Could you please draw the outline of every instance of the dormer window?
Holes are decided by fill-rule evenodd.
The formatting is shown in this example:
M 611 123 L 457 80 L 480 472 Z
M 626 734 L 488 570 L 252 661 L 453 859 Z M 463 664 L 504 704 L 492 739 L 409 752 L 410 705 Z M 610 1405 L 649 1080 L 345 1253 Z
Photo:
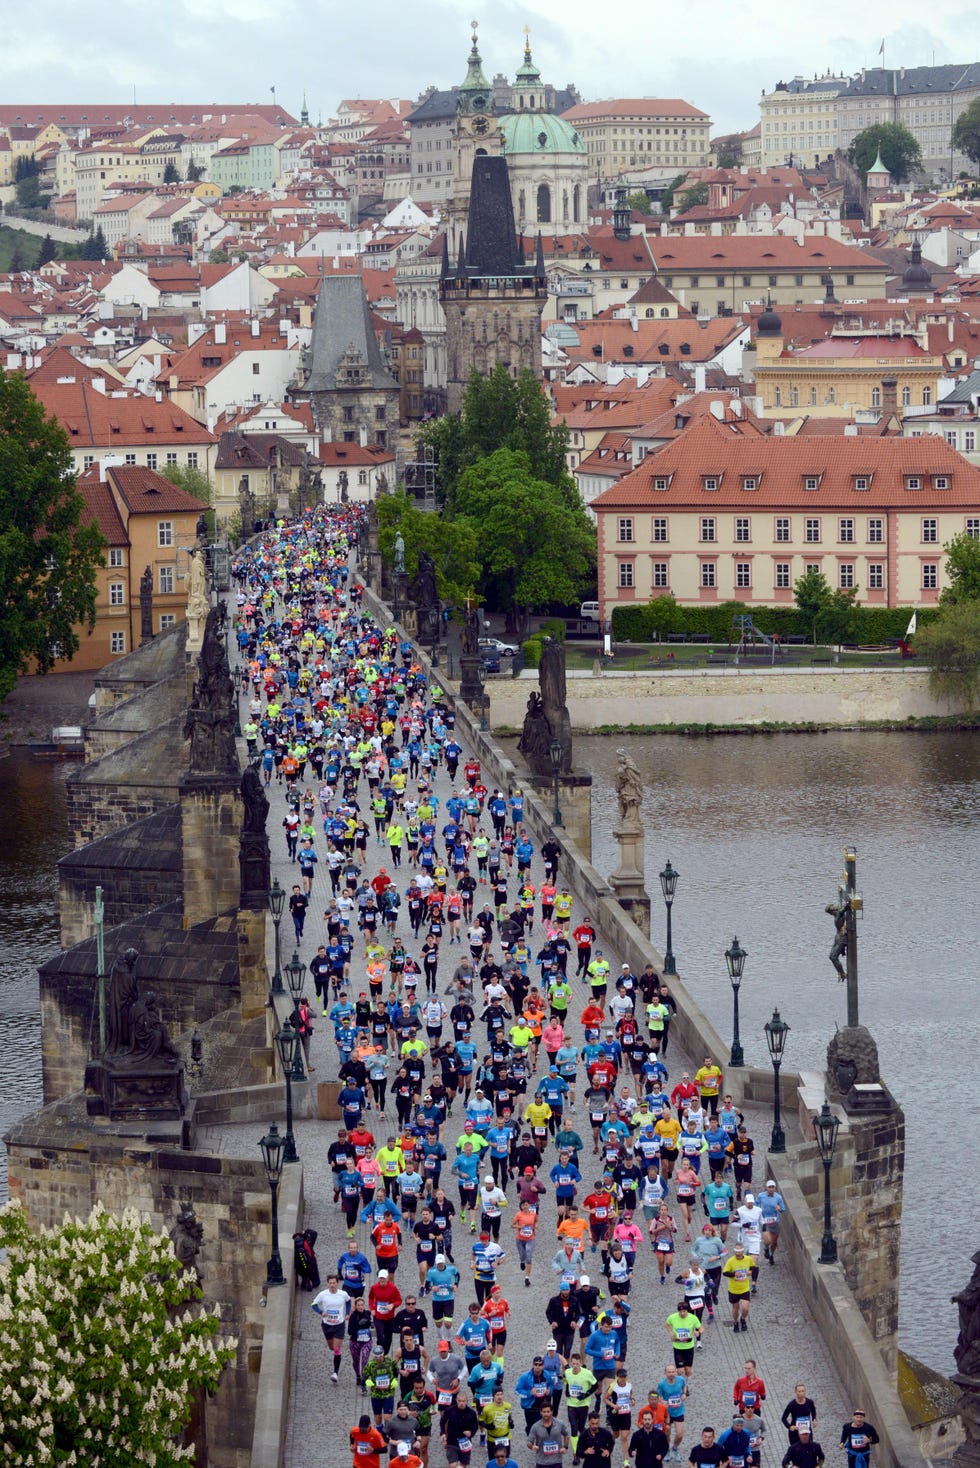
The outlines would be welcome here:
M 870 478 L 867 476 L 855 476 L 854 483 L 854 489 L 857 491 L 867 491 L 870 487 Z
M 816 491 L 819 486 L 819 480 L 817 476 L 805 476 L 804 481 L 804 490 Z
M 907 476 L 906 481 L 906 488 L 909 490 L 919 490 L 922 486 L 922 479 L 918 476 Z
M 937 490 L 948 490 L 950 487 L 950 480 L 949 476 L 943 475 L 941 476 L 934 476 L 933 481 L 933 488 Z
M 655 491 L 667 491 L 669 484 L 669 480 L 665 477 L 655 477 L 653 483 L 653 487 Z
M 706 491 L 718 491 L 720 481 L 717 476 L 705 476 L 703 480 L 703 489 Z
M 757 487 L 757 478 L 754 476 L 744 476 L 742 482 L 742 488 L 746 491 L 754 491 Z

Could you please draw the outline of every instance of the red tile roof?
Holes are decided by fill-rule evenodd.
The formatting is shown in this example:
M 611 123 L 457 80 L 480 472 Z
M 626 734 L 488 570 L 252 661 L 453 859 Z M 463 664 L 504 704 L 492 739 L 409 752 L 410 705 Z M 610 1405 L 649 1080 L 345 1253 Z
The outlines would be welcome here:
M 106 472 L 115 486 L 131 514 L 172 513 L 190 513 L 199 514 L 208 507 L 204 502 L 189 494 L 156 471 L 140 466 L 112 466 Z
M 121 449 L 129 444 L 151 449 L 159 445 L 215 443 L 215 436 L 183 410 L 171 403 L 136 394 L 104 394 L 83 383 L 67 384 L 48 383 L 41 381 L 33 387 L 46 412 L 56 417 L 68 433 L 71 447 L 75 450 L 87 448 Z
M 678 116 L 708 120 L 709 115 L 682 99 L 660 99 L 648 98 L 616 99 L 576 104 L 561 115 L 570 122 L 588 122 L 611 117 L 645 117 Z
M 100 477 L 98 466 L 94 467 L 77 478 L 77 486 L 85 503 L 89 519 L 94 520 L 108 545 L 112 547 L 126 546 L 130 542 L 109 487 Z

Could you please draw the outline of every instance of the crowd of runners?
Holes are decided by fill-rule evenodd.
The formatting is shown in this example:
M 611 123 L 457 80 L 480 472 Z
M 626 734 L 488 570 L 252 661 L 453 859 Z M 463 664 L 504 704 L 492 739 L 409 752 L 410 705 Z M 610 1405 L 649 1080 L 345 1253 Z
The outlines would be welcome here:
M 346 1425 L 355 1468 L 379 1468 L 383 1456 L 412 1468 L 437 1464 L 551 1468 L 656 1468 L 667 1462 L 747 1468 L 767 1462 L 810 1468 L 824 1463 L 817 1407 L 802 1382 L 786 1406 L 771 1403 L 752 1355 L 752 1300 L 777 1259 L 784 1202 L 773 1179 L 756 1180 L 755 1145 L 715 1058 L 668 1073 L 673 997 L 654 969 L 612 968 L 590 919 L 563 883 L 559 843 L 530 839 L 521 789 L 498 789 L 457 738 L 453 704 L 426 675 L 413 646 L 366 613 L 355 572 L 359 512 L 346 507 L 282 525 L 251 542 L 235 562 L 235 622 L 244 736 L 274 804 L 270 832 L 297 871 L 288 900 L 295 941 L 311 978 L 297 1018 L 310 1071 L 316 1030 L 330 1036 L 319 1078 L 337 1081 L 342 1122 L 328 1151 L 337 1221 L 317 1220 L 344 1243 L 321 1264 L 312 1303 L 326 1342 L 325 1378 L 353 1372 L 364 1409 Z M 731 1383 L 730 1409 L 692 1414 L 700 1361 L 721 1329 L 746 1334 L 744 1368 Z M 866 1468 L 877 1433 L 856 1410 L 830 1454 L 849 1468 Z M 637 1298 L 657 1297 L 661 1339 L 630 1340 L 630 1315 Z M 539 1312 L 539 1349 L 514 1361 L 507 1334 L 531 1307 Z

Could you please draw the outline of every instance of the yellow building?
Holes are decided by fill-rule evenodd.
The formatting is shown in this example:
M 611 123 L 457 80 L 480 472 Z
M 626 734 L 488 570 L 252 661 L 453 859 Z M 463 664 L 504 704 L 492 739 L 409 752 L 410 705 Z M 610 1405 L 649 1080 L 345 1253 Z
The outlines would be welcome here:
M 822 572 L 831 587 L 857 591 L 861 605 L 934 606 L 946 581 L 944 543 L 963 531 L 980 539 L 980 472 L 939 437 L 787 437 L 733 429 L 708 415 L 591 502 L 598 529 L 600 620 L 608 618 L 617 604 L 641 602 L 666 594 L 687 605 L 734 600 L 753 605 L 792 604 L 794 581 L 812 567 Z
M 711 236 L 685 234 L 650 237 L 648 241 L 660 283 L 696 315 L 738 314 L 750 303 L 770 298 L 776 305 L 824 301 L 826 276 L 830 275 L 838 298 L 883 299 L 890 266 L 869 251 L 820 234 L 805 234 L 800 237 L 745 235 Z
M 765 167 L 790 164 L 810 168 L 838 148 L 837 112 L 836 97 L 849 83 L 848 77 L 827 75 L 813 80 L 796 77 L 788 83 L 779 82 L 772 92 L 762 94 L 760 105 L 761 164 Z
M 939 378 L 947 372 L 943 357 L 928 351 L 913 334 L 901 336 L 843 332 L 798 349 L 785 348 L 779 315 L 769 309 L 760 316 L 755 348 L 755 388 L 763 403 L 762 416 L 781 417 L 788 410 L 805 409 L 813 416 L 852 419 L 860 409 L 895 414 L 907 408 L 934 405 L 938 400 Z
M 561 115 L 576 128 L 588 150 L 590 178 L 615 178 L 625 170 L 654 166 L 671 167 L 678 171 L 707 166 L 710 156 L 711 121 L 709 115 L 681 99 L 633 98 L 577 104 Z

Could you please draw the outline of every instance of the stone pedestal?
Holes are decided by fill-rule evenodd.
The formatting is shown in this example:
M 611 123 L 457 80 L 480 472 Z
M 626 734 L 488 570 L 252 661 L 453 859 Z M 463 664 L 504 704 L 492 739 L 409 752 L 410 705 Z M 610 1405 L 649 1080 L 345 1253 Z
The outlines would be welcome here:
M 408 640 L 417 641 L 418 637 L 418 610 L 413 604 L 406 604 L 401 613 L 400 621 Z
M 363 570 L 366 583 L 371 590 L 380 595 L 382 572 L 382 560 L 380 552 L 375 549 L 368 548 L 364 554 Z
M 266 938 L 267 924 L 270 920 L 267 908 L 261 911 L 243 909 L 238 912 L 237 923 L 240 983 L 240 1004 L 242 1019 L 246 1023 L 266 1011 L 269 996 L 270 982 L 266 958 Z
M 188 775 L 180 784 L 183 869 L 183 911 L 185 928 L 212 918 L 215 914 L 238 910 L 240 897 L 239 843 L 243 814 L 239 775 Z
M 461 675 L 460 686 L 460 698 L 479 715 L 481 706 L 481 700 L 483 693 L 483 686 L 479 677 L 479 671 L 481 660 L 478 654 L 462 653 L 460 660 Z
M 589 862 L 592 857 L 592 826 L 591 811 L 592 775 L 573 773 L 559 776 L 559 806 L 563 822 L 562 828 Z M 554 800 L 554 781 L 545 776 L 528 776 L 528 783 L 549 812 L 553 810 Z M 561 840 L 560 829 L 556 839 Z
M 119 1069 L 104 1061 L 91 1062 L 85 1069 L 86 1109 L 90 1116 L 106 1116 L 113 1121 L 169 1121 L 182 1119 L 187 1103 L 183 1067 L 150 1062 L 139 1068 Z
M 644 864 L 644 835 L 643 830 L 618 826 L 613 831 L 619 845 L 620 856 L 618 866 L 609 879 L 619 905 L 628 913 L 647 938 L 650 934 L 650 922 L 651 902 L 645 887 Z

